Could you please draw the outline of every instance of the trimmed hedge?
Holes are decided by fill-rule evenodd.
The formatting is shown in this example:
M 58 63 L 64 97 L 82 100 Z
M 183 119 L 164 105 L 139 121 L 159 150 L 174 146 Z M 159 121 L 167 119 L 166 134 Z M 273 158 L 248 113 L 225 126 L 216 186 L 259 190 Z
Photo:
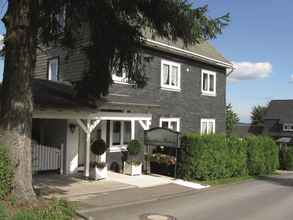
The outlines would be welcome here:
M 13 168 L 9 158 L 8 151 L 9 150 L 5 147 L 1 145 L 0 146 L 0 199 L 2 199 L 11 191 L 13 176 Z
M 280 151 L 280 165 L 281 169 L 288 170 L 293 170 L 293 146 L 291 145 L 287 146 L 283 146 Z
M 181 140 L 182 146 L 178 161 L 178 176 L 184 179 L 214 180 L 224 178 L 245 176 L 249 174 L 252 175 L 260 175 L 272 173 L 278 166 L 278 149 L 275 143 L 270 138 L 264 137 L 250 137 L 245 140 L 242 140 L 236 137 L 227 137 L 223 135 L 206 135 L 202 136 L 198 134 L 188 134 L 183 136 Z

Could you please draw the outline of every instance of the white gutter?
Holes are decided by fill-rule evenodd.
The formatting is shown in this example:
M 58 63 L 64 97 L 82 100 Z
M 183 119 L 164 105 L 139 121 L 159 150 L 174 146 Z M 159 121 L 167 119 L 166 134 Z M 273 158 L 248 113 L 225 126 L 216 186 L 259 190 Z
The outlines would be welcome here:
M 205 56 L 199 54 L 186 50 L 173 46 L 171 46 L 167 44 L 153 40 L 149 39 L 143 39 L 148 43 L 149 43 L 162 47 L 173 50 L 179 52 L 194 56 L 200 59 L 208 61 L 220 66 L 223 66 L 229 68 L 233 68 L 233 65 L 229 63 L 225 62 L 215 59 Z

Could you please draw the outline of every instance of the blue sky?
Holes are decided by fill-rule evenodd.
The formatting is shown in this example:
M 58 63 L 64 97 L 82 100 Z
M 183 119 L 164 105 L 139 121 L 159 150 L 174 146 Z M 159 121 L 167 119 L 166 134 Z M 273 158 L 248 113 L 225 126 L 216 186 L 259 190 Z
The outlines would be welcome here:
M 235 110 L 240 116 L 241 121 L 245 122 L 249 122 L 251 109 L 255 105 L 268 103 L 272 99 L 286 99 L 293 98 L 293 31 L 292 27 L 293 21 L 293 2 L 289 0 L 259 0 L 255 1 L 251 0 L 212 0 L 196 0 L 195 5 L 209 4 L 209 14 L 212 16 L 219 16 L 230 11 L 232 21 L 229 26 L 225 29 L 223 34 L 211 42 L 225 57 L 234 62 L 237 68 L 236 71 L 232 74 L 227 87 L 227 102 L 232 104 Z M 0 81 L 2 77 L 3 67 L 3 63 L 0 62 Z M 0 25 L 0 33 L 4 33 L 4 27 L 2 23 Z M 2 8 L 2 4 L 6 0 L 0 0 L 0 5 Z M 3 16 L 3 9 L 1 13 Z

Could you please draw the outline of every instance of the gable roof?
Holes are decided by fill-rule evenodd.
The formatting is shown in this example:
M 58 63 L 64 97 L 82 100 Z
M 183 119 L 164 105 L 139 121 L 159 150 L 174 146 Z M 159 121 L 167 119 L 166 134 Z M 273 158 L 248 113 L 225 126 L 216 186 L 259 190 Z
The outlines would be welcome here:
M 264 118 L 267 119 L 273 119 L 280 120 L 281 123 L 288 122 L 293 122 L 293 99 L 291 100 L 273 100 L 270 102 Z
M 155 48 L 163 50 L 168 52 L 175 53 L 179 55 L 186 56 L 200 61 L 212 63 L 212 64 L 222 66 L 227 68 L 231 68 L 233 67 L 232 63 L 228 60 L 207 41 L 204 41 L 200 43 L 192 45 L 185 46 L 182 40 L 172 41 L 159 37 L 154 36 L 150 33 L 145 31 L 144 35 L 146 43 L 146 45 Z

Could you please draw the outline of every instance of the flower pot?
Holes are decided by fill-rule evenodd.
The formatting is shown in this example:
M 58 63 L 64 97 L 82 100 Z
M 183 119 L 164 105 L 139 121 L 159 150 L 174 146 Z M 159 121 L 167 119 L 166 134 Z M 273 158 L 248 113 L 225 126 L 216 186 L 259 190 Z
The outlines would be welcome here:
M 107 166 L 103 167 L 105 168 L 101 168 L 95 167 L 91 168 L 90 173 L 90 175 L 91 179 L 96 180 L 100 180 L 106 178 L 107 178 Z
M 141 175 L 142 171 L 142 163 L 138 164 L 134 163 L 124 162 L 124 174 L 130 175 L 133 176 L 137 175 Z

